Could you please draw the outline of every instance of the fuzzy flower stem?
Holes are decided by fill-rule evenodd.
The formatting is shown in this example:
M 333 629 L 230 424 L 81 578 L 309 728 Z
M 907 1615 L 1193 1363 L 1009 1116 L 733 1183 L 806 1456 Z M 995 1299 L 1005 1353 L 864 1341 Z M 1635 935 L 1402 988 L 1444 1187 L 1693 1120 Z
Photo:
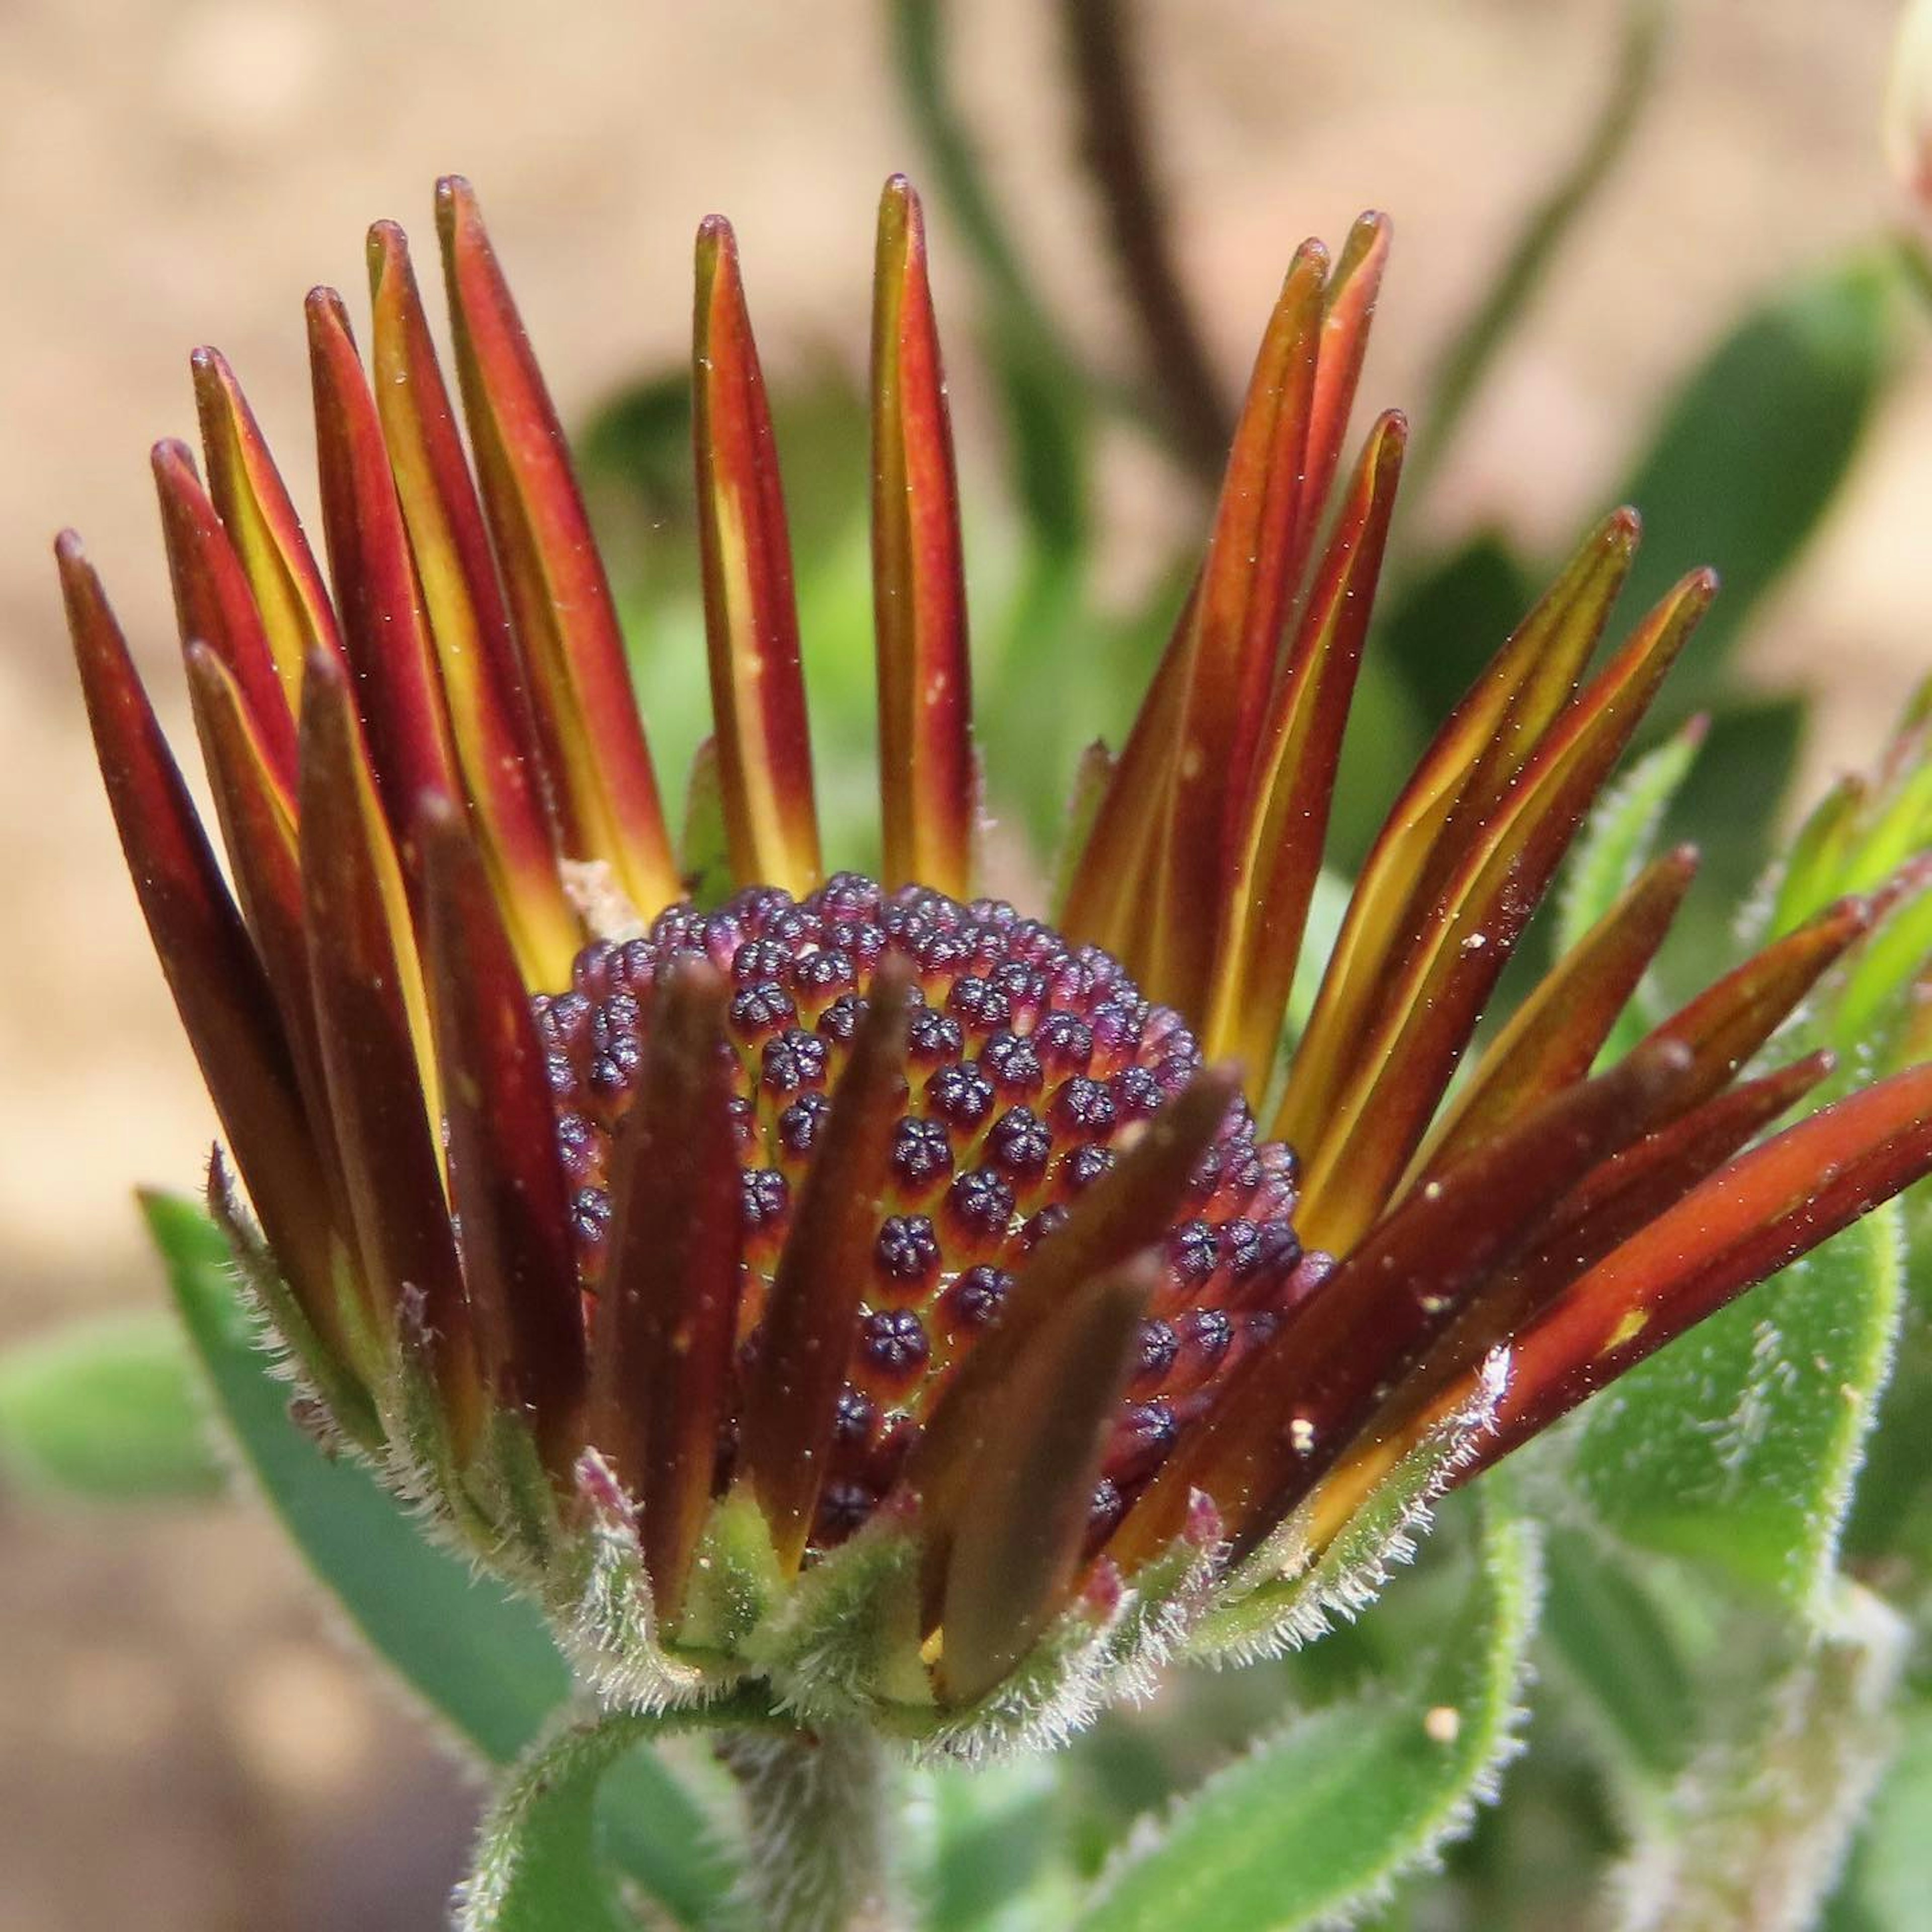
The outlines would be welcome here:
M 901 1932 L 910 1924 L 892 1867 L 890 1836 L 896 1814 L 888 1763 L 877 1738 L 856 1726 L 838 1726 L 811 1732 L 734 1731 L 720 1738 L 716 1752 L 736 1780 L 743 1799 L 748 1845 L 742 1900 L 760 1932 Z

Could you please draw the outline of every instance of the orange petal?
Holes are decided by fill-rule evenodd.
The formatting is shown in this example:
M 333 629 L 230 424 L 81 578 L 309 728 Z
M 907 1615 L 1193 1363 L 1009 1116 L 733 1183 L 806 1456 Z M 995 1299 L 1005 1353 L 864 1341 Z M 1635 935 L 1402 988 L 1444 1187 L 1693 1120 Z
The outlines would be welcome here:
M 218 352 L 204 346 L 190 358 L 210 492 L 249 583 L 291 710 L 298 704 L 302 668 L 310 650 L 340 648 L 334 616 L 323 580 L 290 496 L 230 366 Z
M 956 472 L 940 346 L 928 282 L 923 216 L 918 196 L 902 176 L 887 182 L 880 206 L 875 272 L 872 370 L 873 551 L 885 886 L 917 883 L 962 898 L 970 892 L 976 788 L 972 754 L 970 670 Z
M 534 986 L 562 987 L 581 939 L 580 926 L 562 886 L 536 732 L 483 518 L 401 230 L 385 222 L 370 231 L 369 256 L 373 312 L 372 379 L 384 443 L 406 530 L 466 791 L 528 982 Z
M 647 918 L 680 896 L 678 880 L 612 596 L 568 458 L 564 435 L 467 182 L 452 176 L 438 183 L 437 207 L 460 381 L 487 516 L 506 591 L 569 855 L 607 862 L 640 914 Z
M 693 374 L 693 424 L 712 691 L 726 826 L 734 872 L 740 885 L 775 884 L 802 897 L 822 878 L 790 544 L 770 413 L 729 224 L 712 216 L 699 230 Z

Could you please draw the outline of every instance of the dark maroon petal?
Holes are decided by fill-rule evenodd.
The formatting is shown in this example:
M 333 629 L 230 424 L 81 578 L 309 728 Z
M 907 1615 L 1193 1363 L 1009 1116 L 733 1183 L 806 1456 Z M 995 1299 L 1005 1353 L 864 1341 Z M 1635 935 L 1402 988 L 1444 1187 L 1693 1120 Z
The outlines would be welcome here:
M 1493 1462 L 1671 1340 L 1932 1169 L 1932 1066 L 1921 1066 L 1869 1088 L 1791 1127 L 1706 1180 L 1599 1262 L 1514 1341 L 1512 1371 L 1492 1435 L 1481 1444 L 1480 1466 Z
M 426 919 L 424 969 L 446 1116 L 450 1194 L 460 1229 L 461 1258 L 481 1371 L 498 1400 L 532 1424 L 552 1471 L 566 1476 L 580 1450 L 586 1357 L 568 1196 L 557 1149 L 554 1109 L 527 994 L 482 861 L 456 806 L 433 800 L 423 810 L 418 836 L 424 855 Z
M 1238 1088 L 1234 1069 L 1210 1069 L 1156 1114 L 1114 1167 L 1078 1197 L 1065 1223 L 1032 1252 L 1006 1294 L 997 1325 L 977 1340 L 938 1400 L 903 1473 L 903 1485 L 919 1496 L 928 1544 L 930 1613 L 938 1613 L 938 1587 L 950 1534 L 995 1442 L 1000 1390 L 1018 1373 L 1045 1325 L 1082 1285 L 1113 1274 L 1166 1235 L 1177 1216 L 1198 1164 L 1225 1120 Z
M 1106 1546 L 1129 1574 L 1180 1532 L 1190 1495 L 1198 1488 L 1214 1498 L 1238 1550 L 1253 1547 L 1348 1450 L 1389 1390 L 1534 1231 L 1552 1205 L 1593 1166 L 1642 1134 L 1684 1073 L 1688 1055 L 1682 1047 L 1667 1044 L 1634 1054 L 1609 1073 L 1564 1093 L 1478 1148 L 1431 1186 L 1410 1195 L 1234 1376 L 1214 1407 L 1169 1458 Z
M 428 1024 L 398 859 L 379 803 L 340 664 L 320 652 L 312 653 L 305 671 L 302 724 L 301 848 L 311 979 L 333 1121 L 364 1270 L 380 1318 L 424 1341 L 460 1431 L 477 1420 L 464 1402 L 472 1392 L 468 1320 L 436 1150 L 442 1108 L 434 1094 Z
M 952 1525 L 943 1595 L 940 1673 L 948 1701 L 967 1704 L 994 1687 L 1015 1666 L 1066 1598 L 1086 1538 L 1102 1462 L 1138 1352 L 1138 1328 L 1160 1274 L 1158 1256 L 1147 1251 L 1118 1269 L 1079 1284 L 1048 1316 L 988 1403 L 987 1430 L 994 1448 L 980 1462 Z
M 674 1619 L 709 1506 L 734 1371 L 742 1238 L 740 1176 L 730 1106 L 730 1060 L 722 1052 L 729 987 L 709 964 L 693 959 L 674 967 L 654 997 L 638 1096 L 622 1124 L 613 1158 L 614 1208 L 609 1259 L 601 1287 L 588 1435 L 641 1505 L 644 1558 L 660 1616 Z
M 869 1259 L 891 1179 L 890 1156 L 892 1134 L 908 1092 L 904 1070 L 910 970 L 895 955 L 881 964 L 800 1191 L 790 1230 L 767 1300 L 761 1345 L 745 1406 L 742 1467 L 767 1517 L 780 1562 L 789 1572 L 799 1566 L 812 1528 L 842 1387 L 855 1346 Z
M 293 1062 L 265 973 L 228 892 L 98 581 L 76 536 L 66 532 L 56 545 L 69 623 L 98 760 L 127 861 L 154 944 L 226 1135 L 278 1262 L 309 1322 L 342 1364 L 352 1362 L 334 1300 L 336 1245 L 316 1142 L 304 1118 Z

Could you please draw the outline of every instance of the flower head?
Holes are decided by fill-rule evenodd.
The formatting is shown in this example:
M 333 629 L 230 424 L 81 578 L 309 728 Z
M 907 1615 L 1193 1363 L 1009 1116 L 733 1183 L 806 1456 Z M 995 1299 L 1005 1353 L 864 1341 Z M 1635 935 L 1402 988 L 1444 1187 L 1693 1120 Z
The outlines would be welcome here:
M 1588 671 L 1638 536 L 1628 512 L 1595 530 L 1437 735 L 1370 853 L 1305 1028 L 1276 1064 L 1406 437 L 1399 416 L 1378 419 L 1330 506 L 1389 239 L 1366 216 L 1339 254 L 1298 250 L 1260 350 L 1204 562 L 1132 731 L 1116 757 L 1093 754 L 1064 898 L 1047 919 L 974 894 L 979 793 L 953 462 L 918 202 L 896 179 L 880 214 L 874 350 L 874 521 L 884 877 L 828 870 L 816 818 L 788 538 L 770 422 L 730 229 L 710 220 L 698 237 L 694 440 L 715 733 L 698 759 L 736 889 L 720 905 L 690 899 L 631 686 L 614 607 L 553 411 L 466 184 L 445 182 L 437 200 L 467 454 L 399 230 L 373 230 L 370 368 L 331 291 L 309 298 L 326 575 L 224 360 L 194 356 L 207 480 L 177 443 L 154 458 L 194 709 L 234 889 L 231 897 L 78 541 L 58 551 L 101 766 L 143 908 L 262 1232 L 217 1168 L 214 1202 L 326 1424 L 547 1609 L 587 1676 L 627 1702 L 672 1703 L 748 1683 L 807 1720 L 860 1712 L 908 1738 L 959 1750 L 1054 1735 L 1178 1649 L 1240 1655 L 1298 1637 L 1365 1580 L 1324 1562 L 1352 1526 L 1400 1519 L 1546 1426 L 1604 1382 L 1932 1166 L 1932 1069 L 1908 1070 L 1751 1147 L 1827 1070 L 1822 1054 L 1740 1077 L 1785 1018 L 1878 914 L 1876 900 L 1831 904 L 1594 1072 L 1691 879 L 1688 850 L 1646 868 L 1468 1068 L 1461 1064 L 1506 961 L 1714 585 L 1693 574 Z

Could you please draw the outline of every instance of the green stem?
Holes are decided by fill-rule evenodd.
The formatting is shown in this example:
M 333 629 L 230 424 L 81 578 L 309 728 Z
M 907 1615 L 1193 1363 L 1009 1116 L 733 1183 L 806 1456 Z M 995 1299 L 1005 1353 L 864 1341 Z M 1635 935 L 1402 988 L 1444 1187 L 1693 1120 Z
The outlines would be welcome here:
M 816 1732 L 734 1731 L 719 1740 L 717 1754 L 738 1781 L 745 1808 L 749 1850 L 742 1887 L 752 1920 L 764 1932 L 899 1932 L 910 1924 L 893 1873 L 890 1841 L 900 1818 L 889 1766 L 878 1741 L 862 1728 L 829 1726 Z

